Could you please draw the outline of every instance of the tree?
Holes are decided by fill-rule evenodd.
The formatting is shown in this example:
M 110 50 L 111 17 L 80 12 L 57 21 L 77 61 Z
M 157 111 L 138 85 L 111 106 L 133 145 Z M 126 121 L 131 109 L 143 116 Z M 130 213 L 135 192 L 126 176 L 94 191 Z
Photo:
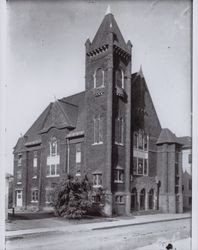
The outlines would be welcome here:
M 74 177 L 70 175 L 69 176 L 63 177 L 62 181 L 60 183 L 57 187 L 55 191 L 54 196 L 53 206 L 55 210 L 56 215 L 68 218 L 79 219 L 83 217 L 87 214 L 88 209 L 92 206 L 91 195 L 91 186 L 89 182 L 87 177 L 83 178 Z

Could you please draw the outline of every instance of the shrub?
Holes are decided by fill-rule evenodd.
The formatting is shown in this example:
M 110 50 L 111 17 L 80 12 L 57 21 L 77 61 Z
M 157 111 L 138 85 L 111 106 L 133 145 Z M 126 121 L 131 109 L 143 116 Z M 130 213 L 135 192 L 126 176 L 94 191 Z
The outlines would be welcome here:
M 56 189 L 54 195 L 53 208 L 54 206 L 55 214 L 58 216 L 75 219 L 79 219 L 83 217 L 87 214 L 88 209 L 92 206 L 91 195 L 91 186 L 89 182 L 87 177 L 83 178 L 69 176 L 65 177 L 64 177 Z

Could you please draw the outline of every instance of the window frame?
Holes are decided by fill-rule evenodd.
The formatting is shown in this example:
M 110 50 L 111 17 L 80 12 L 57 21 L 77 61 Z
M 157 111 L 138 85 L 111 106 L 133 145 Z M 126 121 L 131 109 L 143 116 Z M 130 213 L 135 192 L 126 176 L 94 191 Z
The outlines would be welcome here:
M 93 119 L 93 134 L 94 138 L 93 142 L 94 141 L 92 145 L 98 145 L 103 144 L 103 132 L 102 134 L 103 129 L 102 131 L 103 125 L 102 127 L 103 123 L 103 119 L 102 116 L 98 115 L 99 116 L 95 116 Z
M 118 204 L 124 204 L 124 195 L 120 194 L 116 194 L 115 197 L 115 203 Z
M 118 68 L 115 73 L 116 83 L 116 87 L 123 89 L 125 88 L 125 77 L 124 70 L 122 68 Z M 121 82 L 121 86 L 118 85 L 117 78 L 117 72 L 120 72 Z
M 92 176 L 93 176 L 93 187 L 98 187 L 96 188 L 101 187 L 102 187 L 102 173 L 93 173 Z M 94 184 L 95 183 L 96 181 L 96 184 Z
M 94 79 L 94 89 L 98 89 L 103 88 L 105 87 L 104 80 L 105 76 L 104 69 L 100 67 L 98 68 L 94 71 L 93 77 Z M 101 85 L 97 87 L 96 85 L 97 83 L 97 73 L 100 69 L 102 72 L 102 81 Z
M 20 167 L 22 166 L 22 154 L 18 154 L 17 157 L 17 166 Z
M 149 151 L 149 138 L 148 134 L 147 134 L 142 130 L 138 130 L 140 131 L 134 131 L 133 134 L 133 148 L 135 148 L 137 150 L 147 152 Z M 140 138 L 142 141 L 142 148 L 140 148 Z M 136 141 L 135 139 L 136 137 Z M 146 144 L 146 148 L 145 146 Z
M 50 164 L 45 166 L 47 166 L 46 173 L 46 177 L 59 177 L 60 175 L 60 164 L 59 163 L 57 164 Z M 53 175 L 52 172 L 52 167 L 54 167 L 55 172 Z M 48 173 L 49 171 L 49 175 Z
M 39 190 L 37 189 L 32 189 L 31 192 L 31 202 L 34 203 L 38 203 L 39 199 Z
M 57 141 L 56 137 L 52 137 L 50 141 L 50 156 L 53 157 L 58 155 L 58 139 Z M 54 151 L 53 149 L 54 147 Z
M 149 168 L 149 162 L 148 158 L 133 157 L 133 170 L 133 175 L 140 176 L 148 176 Z M 143 161 L 142 162 L 142 173 L 143 174 L 139 173 L 139 160 Z M 146 165 L 147 171 L 145 175 L 145 163 L 146 161 Z M 136 158 L 136 165 L 134 165 L 135 160 Z M 136 171 L 134 171 L 135 170 L 136 168 Z
M 115 125 L 118 130 L 117 132 L 115 128 L 115 133 L 117 133 L 117 137 L 115 134 L 115 143 L 116 145 L 120 145 L 123 146 L 124 144 L 124 118 L 120 116 L 116 118 L 115 121 Z
M 115 170 L 114 183 L 124 183 L 124 169 L 122 168 L 116 168 Z

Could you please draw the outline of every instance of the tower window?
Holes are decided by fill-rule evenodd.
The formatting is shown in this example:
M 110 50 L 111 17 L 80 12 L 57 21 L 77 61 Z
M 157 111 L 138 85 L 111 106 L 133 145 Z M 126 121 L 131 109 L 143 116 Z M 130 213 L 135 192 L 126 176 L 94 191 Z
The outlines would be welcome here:
M 94 144 L 99 144 L 103 143 L 102 132 L 102 117 L 98 116 L 99 117 L 96 117 L 93 119 L 94 123 Z
M 94 76 L 94 88 L 99 88 L 104 87 L 104 70 L 103 70 L 100 68 L 99 68 L 95 71 Z
M 124 141 L 124 121 L 122 117 L 118 117 L 115 122 L 115 142 L 116 144 L 120 144 L 123 145 Z
M 115 76 L 116 82 L 116 86 L 122 88 L 124 88 L 124 74 L 123 70 L 119 69 L 117 70 L 116 71 Z
M 124 170 L 122 169 L 115 169 L 115 175 L 114 182 L 119 183 L 123 183 L 124 181 Z

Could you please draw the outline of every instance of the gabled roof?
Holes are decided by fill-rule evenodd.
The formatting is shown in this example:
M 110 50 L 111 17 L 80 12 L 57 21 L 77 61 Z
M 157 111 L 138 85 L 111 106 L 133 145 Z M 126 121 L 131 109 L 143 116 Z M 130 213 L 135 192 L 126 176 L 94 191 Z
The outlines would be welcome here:
M 122 35 L 114 17 L 112 13 L 107 13 L 104 18 L 92 42 L 91 48 L 92 46 L 92 50 L 93 48 L 97 48 L 103 45 L 108 44 L 109 44 L 109 39 L 108 35 L 109 33 L 113 33 L 114 35 L 115 42 L 121 46 L 119 47 L 126 49 L 128 52 L 128 48 L 124 39 Z
M 164 128 L 166 129 L 162 129 L 162 130 L 156 144 L 157 144 L 157 145 L 166 143 L 169 144 L 181 144 L 175 134 L 171 132 L 168 128 Z
M 67 128 L 72 129 L 72 132 L 78 133 L 84 131 L 84 127 L 85 113 L 84 105 L 85 91 L 77 94 L 54 101 L 56 102 L 50 103 L 47 107 L 33 124 L 23 137 L 20 137 L 14 149 L 14 153 L 20 152 L 25 149 L 25 145 L 26 146 L 36 145 L 41 143 L 41 133 L 47 132 L 50 128 L 55 127 L 59 129 L 63 128 Z
M 52 104 L 44 123 L 42 128 L 40 132 L 43 133 L 43 132 L 47 132 L 50 128 L 54 127 L 59 128 L 66 128 L 64 127 L 71 128 L 75 128 L 76 124 L 77 117 L 77 113 L 78 107 L 72 104 L 59 100 L 58 100 L 53 103 Z

